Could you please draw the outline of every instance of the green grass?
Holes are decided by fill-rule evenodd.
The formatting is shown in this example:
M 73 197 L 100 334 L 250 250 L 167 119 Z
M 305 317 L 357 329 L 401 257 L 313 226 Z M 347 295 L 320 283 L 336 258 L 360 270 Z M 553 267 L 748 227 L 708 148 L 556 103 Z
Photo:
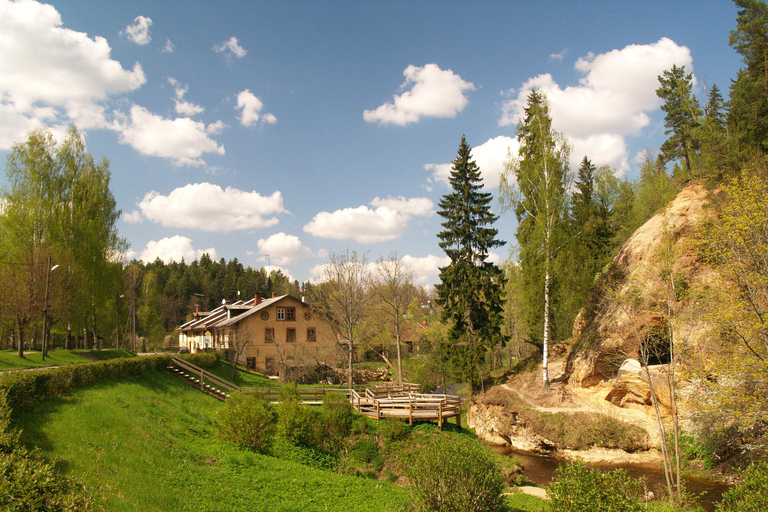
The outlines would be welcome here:
M 80 350 L 72 351 L 78 354 L 89 354 L 92 359 L 104 360 L 122 358 L 135 357 L 135 354 L 125 349 L 104 349 L 100 350 Z
M 402 510 L 407 502 L 407 490 L 383 482 L 341 475 L 262 455 L 222 443 L 214 435 L 211 419 L 224 404 L 194 389 L 172 375 L 163 373 L 149 373 L 140 378 L 111 382 L 89 388 L 79 389 L 66 396 L 46 401 L 35 414 L 25 414 L 17 424 L 23 429 L 23 442 L 39 447 L 44 454 L 57 460 L 60 469 L 81 479 L 93 490 L 108 511 L 235 511 L 270 510 L 278 512 L 299 511 L 329 511 L 350 512 Z
M 272 387 L 281 386 L 281 384 L 266 377 L 260 374 L 245 372 L 238 369 L 234 381 L 232 378 L 232 368 L 230 364 L 220 358 L 213 367 L 206 370 L 220 377 L 241 387 Z
M 505 496 L 505 504 L 507 505 L 509 512 L 540 512 L 544 511 L 546 502 L 540 498 L 522 493 L 516 493 Z
M 37 351 L 24 351 L 24 358 L 19 358 L 17 351 L 9 350 L 2 350 L 0 353 L 0 371 L 12 369 L 40 367 L 90 362 L 91 360 L 80 354 L 72 351 L 64 350 L 49 350 L 47 358 L 43 362 L 41 352 Z

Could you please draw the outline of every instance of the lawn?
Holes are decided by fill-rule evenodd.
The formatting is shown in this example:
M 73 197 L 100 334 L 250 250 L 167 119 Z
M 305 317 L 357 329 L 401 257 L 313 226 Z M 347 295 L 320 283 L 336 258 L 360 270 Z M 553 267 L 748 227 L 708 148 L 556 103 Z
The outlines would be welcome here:
M 24 358 L 19 358 L 17 351 L 11 350 L 4 350 L 0 351 L 0 371 L 12 369 L 40 367 L 88 362 L 92 361 L 81 354 L 71 351 L 58 349 L 60 350 L 50 350 L 44 362 L 42 359 L 42 353 L 38 351 L 24 351 Z
M 44 454 L 58 460 L 58 468 L 85 481 L 106 508 L 113 511 L 249 511 L 253 510 L 292 511 L 329 511 L 350 512 L 402 510 L 407 502 L 407 490 L 375 480 L 345 476 L 258 454 L 222 443 L 214 435 L 211 419 L 223 405 L 171 375 L 163 373 L 149 373 L 140 378 L 105 383 L 94 387 L 75 390 L 70 395 L 46 401 L 36 413 L 25 415 L 19 422 L 25 443 L 39 447 Z

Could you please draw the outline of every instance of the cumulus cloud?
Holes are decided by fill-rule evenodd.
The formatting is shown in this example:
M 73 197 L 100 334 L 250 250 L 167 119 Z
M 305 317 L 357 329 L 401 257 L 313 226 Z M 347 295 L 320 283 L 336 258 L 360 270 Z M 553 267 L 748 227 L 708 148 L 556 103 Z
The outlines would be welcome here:
M 174 97 L 175 105 L 175 109 L 177 113 L 187 116 L 193 116 L 202 113 L 205 109 L 201 106 L 185 101 L 184 98 L 188 90 L 188 86 L 182 87 L 178 81 L 172 77 L 168 77 L 168 82 L 174 87 L 175 99 Z
M 498 136 L 487 141 L 479 146 L 473 148 L 471 152 L 472 157 L 479 167 L 483 181 L 484 188 L 489 189 L 498 187 L 501 175 L 504 171 L 504 164 L 510 151 L 513 155 L 517 154 L 519 147 L 518 140 L 505 136 Z M 452 163 L 443 164 L 425 164 L 424 169 L 433 171 L 431 180 L 449 184 Z
M 140 211 L 135 210 L 129 213 L 123 212 L 121 216 L 122 220 L 127 223 L 132 224 L 141 223 L 143 219 Z
M 205 161 L 200 157 L 204 154 L 211 153 L 221 155 L 225 153 L 224 147 L 209 137 L 209 133 L 205 124 L 186 117 L 173 119 L 167 119 L 151 112 L 145 108 L 137 105 L 132 105 L 129 117 L 122 115 L 114 126 L 120 135 L 120 142 L 129 145 L 142 154 L 170 159 L 175 166 L 200 166 L 205 165 Z
M 133 25 L 129 25 L 120 33 L 127 36 L 129 40 L 138 45 L 147 45 L 151 40 L 149 33 L 149 28 L 152 24 L 152 20 L 150 18 L 143 16 L 139 16 L 135 18 Z
M 241 122 L 244 126 L 249 127 L 260 121 L 263 123 L 274 124 L 277 120 L 273 114 L 268 113 L 261 115 L 260 113 L 263 108 L 263 104 L 261 100 L 247 89 L 238 93 L 236 110 L 240 110 L 241 114 L 239 118 Z
M 438 277 L 440 272 L 439 268 L 444 267 L 450 264 L 450 259 L 446 256 L 441 256 L 429 255 L 425 257 L 414 257 L 406 254 L 401 260 L 413 269 L 415 280 L 415 284 L 431 284 L 439 281 Z
M 213 260 L 216 260 L 216 250 L 212 247 L 207 249 L 197 250 L 192 246 L 192 240 L 183 236 L 175 235 L 177 236 L 167 237 L 157 241 L 151 241 L 147 243 L 146 247 L 139 256 L 139 259 L 149 264 L 158 258 L 167 264 L 173 261 L 179 262 L 183 259 L 184 261 L 189 262 L 199 259 L 202 255 L 207 253 Z
M 298 237 L 280 232 L 272 235 L 266 239 L 262 239 L 258 240 L 259 253 L 269 257 L 269 261 L 277 265 L 287 265 L 297 260 L 314 256 L 311 250 L 302 244 Z
M 549 60 L 555 62 L 561 63 L 567 55 L 569 51 L 569 48 L 566 48 L 561 51 L 556 53 L 554 53 L 549 56 Z
M 166 53 L 173 53 L 174 51 L 175 46 L 174 45 L 170 39 L 167 39 L 166 42 L 164 49 L 162 51 Z
M 624 136 L 639 134 L 650 122 L 648 112 L 659 108 L 660 101 L 655 92 L 658 87 L 657 77 L 674 64 L 692 69 L 692 57 L 689 49 L 663 37 L 658 42 L 647 45 L 633 45 L 599 55 L 589 54 L 576 60 L 575 69 L 583 75 L 577 86 L 560 87 L 548 73 L 528 79 L 519 89 L 508 91 L 508 99 L 504 102 L 499 122 L 501 126 L 515 125 L 521 120 L 528 95 L 536 87 L 548 97 L 554 129 L 565 134 L 573 146 L 572 163 L 576 163 L 586 155 L 597 165 L 607 164 L 623 173 L 629 166 Z
M 227 232 L 269 227 L 279 222 L 275 215 L 279 213 L 288 213 L 283 207 L 282 194 L 278 191 L 269 196 L 263 196 L 256 192 L 248 192 L 229 187 L 225 189 L 210 183 L 197 183 L 174 189 L 167 197 L 154 191 L 147 193 L 139 205 L 142 215 L 146 218 L 168 227 L 187 228 L 195 228 L 207 231 Z
M 243 58 L 248 52 L 240 46 L 236 37 L 233 36 L 228 40 L 218 45 L 215 45 L 213 48 L 215 52 L 219 53 L 227 51 L 227 57 L 230 58 L 234 55 L 239 58 Z
M 0 149 L 10 149 L 13 141 L 21 140 L 30 128 L 41 125 L 64 127 L 74 121 L 80 129 L 103 128 L 107 125 L 103 103 L 109 96 L 135 90 L 147 81 L 140 64 L 136 63 L 132 70 L 123 69 L 121 64 L 111 58 L 111 48 L 103 37 L 90 38 L 87 34 L 63 28 L 60 14 L 54 7 L 32 1 L 20 2 L 1 2 L 0 7 L 0 102 Z
M 377 197 L 371 203 L 373 209 L 363 205 L 356 208 L 347 208 L 330 212 L 320 212 L 302 229 L 306 232 L 318 237 L 336 239 L 352 239 L 360 243 L 375 243 L 400 238 L 406 230 L 408 223 L 413 216 L 428 216 L 433 214 L 433 204 L 431 200 L 424 198 L 416 198 L 407 200 L 403 197 L 382 199 Z
M 419 121 L 423 117 L 452 118 L 462 111 L 468 102 L 464 92 L 475 88 L 472 83 L 465 81 L 451 70 L 441 70 L 437 64 L 428 64 L 422 67 L 411 65 L 404 70 L 405 82 L 401 85 L 402 89 L 411 88 L 401 94 L 394 96 L 393 101 L 380 106 L 375 110 L 364 110 L 364 119 L 369 122 L 377 122 L 402 126 Z

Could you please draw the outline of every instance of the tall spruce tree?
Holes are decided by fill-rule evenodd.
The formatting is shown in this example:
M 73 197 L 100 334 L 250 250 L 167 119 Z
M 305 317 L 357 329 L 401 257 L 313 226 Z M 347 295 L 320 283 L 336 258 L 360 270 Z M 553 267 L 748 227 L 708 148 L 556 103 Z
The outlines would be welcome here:
M 570 148 L 563 136 L 552 129 L 547 100 L 543 94 L 535 90 L 530 93 L 524 112 L 524 118 L 517 128 L 517 136 L 520 146 L 517 158 L 510 158 L 506 163 L 501 185 L 502 205 L 505 210 L 514 208 L 518 221 L 517 237 L 520 250 L 520 263 L 526 280 L 525 289 L 530 310 L 529 325 L 533 331 L 542 332 L 543 371 L 542 375 L 545 386 L 549 385 L 548 366 L 548 347 L 552 332 L 553 297 L 552 293 L 558 252 L 567 241 L 568 183 L 570 179 L 569 162 Z
M 481 191 L 482 181 L 479 168 L 470 155 L 471 148 L 462 136 L 457 158 L 453 161 L 450 182 L 453 192 L 444 196 L 439 204 L 443 230 L 438 234 L 440 246 L 450 259 L 450 264 L 440 269 L 440 282 L 437 286 L 437 303 L 443 307 L 443 318 L 451 323 L 450 337 L 453 344 L 452 352 L 454 365 L 459 377 L 467 380 L 474 385 L 482 384 L 482 364 L 486 351 L 503 342 L 501 331 L 503 306 L 502 295 L 505 279 L 501 269 L 487 260 L 491 249 L 502 246 L 505 242 L 496 239 L 499 230 L 491 227 L 498 217 L 491 212 L 490 205 L 493 195 Z

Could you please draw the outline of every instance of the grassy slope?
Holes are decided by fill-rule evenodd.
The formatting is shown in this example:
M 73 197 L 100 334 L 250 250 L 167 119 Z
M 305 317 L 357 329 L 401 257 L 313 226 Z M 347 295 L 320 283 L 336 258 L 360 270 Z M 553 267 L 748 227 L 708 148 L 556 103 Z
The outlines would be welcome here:
M 51 366 L 88 362 L 93 361 L 84 356 L 75 352 L 64 350 L 53 350 L 49 351 L 48 356 L 44 362 L 40 351 L 26 351 L 23 359 L 18 357 L 17 351 L 7 350 L 2 350 L 0 353 L 0 371 L 18 368 L 25 368 Z
M 19 426 L 24 429 L 23 441 L 37 446 L 48 456 L 58 458 L 60 468 L 83 479 L 103 501 L 110 511 L 249 511 L 253 510 L 292 511 L 381 511 L 402 509 L 407 497 L 406 490 L 382 482 L 342 476 L 242 450 L 219 442 L 213 435 L 211 419 L 222 404 L 187 385 L 170 374 L 149 374 L 140 379 L 126 380 L 74 391 L 69 396 L 47 401 L 38 412 L 20 419 Z

